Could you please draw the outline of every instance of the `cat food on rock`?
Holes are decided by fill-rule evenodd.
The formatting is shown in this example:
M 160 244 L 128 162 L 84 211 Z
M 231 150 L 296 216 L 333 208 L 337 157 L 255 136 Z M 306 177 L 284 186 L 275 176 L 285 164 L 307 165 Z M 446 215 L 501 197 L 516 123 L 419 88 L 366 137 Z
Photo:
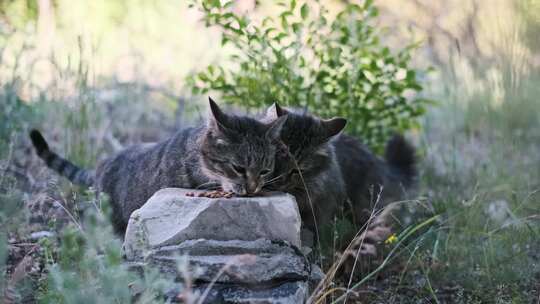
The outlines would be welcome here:
M 197 196 L 198 197 L 217 198 L 228 198 L 226 199 L 233 197 L 234 193 L 229 191 L 216 190 L 214 191 L 208 191 L 202 192 L 197 194 L 192 192 L 189 192 L 185 194 L 186 196 L 193 197 Z

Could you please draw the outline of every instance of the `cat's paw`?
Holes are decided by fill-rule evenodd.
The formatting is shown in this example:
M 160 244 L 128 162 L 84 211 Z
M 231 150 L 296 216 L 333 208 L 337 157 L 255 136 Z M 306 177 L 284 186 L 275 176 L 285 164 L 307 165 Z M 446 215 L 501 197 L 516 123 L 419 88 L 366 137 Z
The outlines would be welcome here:
M 381 249 L 387 239 L 392 235 L 392 229 L 388 226 L 374 226 L 366 230 L 354 239 L 345 251 L 341 254 L 341 263 L 338 273 L 344 280 L 352 276 L 359 275 L 360 272 L 364 273 L 377 266 L 382 261 L 383 255 Z
M 346 254 L 353 255 L 364 255 L 377 256 L 377 246 L 383 243 L 392 235 L 392 231 L 390 227 L 386 226 L 376 226 L 370 228 L 362 233 L 356 238 L 353 241 L 352 245 L 346 252 Z

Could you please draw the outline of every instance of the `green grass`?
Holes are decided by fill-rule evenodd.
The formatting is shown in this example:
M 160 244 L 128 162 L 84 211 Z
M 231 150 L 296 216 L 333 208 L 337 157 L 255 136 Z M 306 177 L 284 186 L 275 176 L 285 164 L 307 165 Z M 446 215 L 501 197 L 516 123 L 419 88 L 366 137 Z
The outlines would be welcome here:
M 527 75 L 520 75 L 516 85 L 503 88 L 505 94 L 501 102 L 493 94 L 495 88 L 487 86 L 484 91 L 469 95 L 457 90 L 458 84 L 447 84 L 444 95 L 435 95 L 439 105 L 431 108 L 423 123 L 423 129 L 417 135 L 421 157 L 418 200 L 408 203 L 416 213 L 412 222 L 403 221 L 396 229 L 398 240 L 395 244 L 382 246 L 383 257 L 378 260 L 377 267 L 360 267 L 360 276 L 348 286 L 356 286 L 348 296 L 348 300 L 360 299 L 383 303 L 530 303 L 538 301 L 540 294 L 537 286 L 540 280 L 540 139 L 540 110 L 538 73 L 534 71 Z M 329 286 L 325 291 L 332 295 L 325 298 L 336 301 L 344 297 L 336 286 Z M 426 219 L 437 219 L 411 235 L 406 234 L 425 225 Z M 411 214 L 396 214 L 403 219 Z
M 425 120 L 419 144 L 422 155 L 420 184 L 418 194 L 422 207 L 418 209 L 424 214 L 402 229 L 400 241 L 386 248 L 387 258 L 378 269 L 366 270 L 361 279 L 352 282 L 355 291 L 374 285 L 383 291 L 372 297 L 373 302 L 392 299 L 396 302 L 444 302 L 448 293 L 452 293 L 455 301 L 519 303 L 531 301 L 538 296 L 532 288 L 538 283 L 540 240 L 540 161 L 538 133 L 540 129 L 536 114 L 540 112 L 540 107 L 535 101 L 536 88 L 531 86 L 531 91 L 508 97 L 517 108 L 505 105 L 494 107 L 488 95 L 476 96 L 458 104 L 441 98 L 439 106 L 432 108 Z M 46 263 L 50 278 L 41 281 L 40 298 L 45 302 L 62 300 L 67 303 L 74 301 L 84 293 L 69 293 L 68 290 L 80 290 L 85 282 L 74 280 L 71 285 L 62 282 L 80 274 L 95 283 L 84 294 L 100 296 L 105 300 L 126 298 L 127 289 L 102 290 L 102 283 L 111 280 L 128 284 L 134 281 L 113 257 L 118 257 L 118 251 L 110 251 L 111 259 L 103 261 L 98 252 L 110 248 L 104 245 L 114 237 L 109 233 L 79 233 L 75 224 L 63 232 L 58 248 L 53 246 Z M 51 114 L 28 116 L 39 125 L 52 127 L 50 133 L 61 136 L 52 142 L 66 142 L 62 149 L 79 163 L 91 165 L 102 155 L 109 152 L 106 145 L 92 145 L 100 128 L 107 121 L 113 120 L 101 104 L 94 100 L 87 100 L 73 107 L 66 107 L 61 103 L 41 101 L 29 107 L 37 112 Z M 18 206 L 26 199 L 16 195 L 17 188 L 12 184 L 8 196 L 3 198 L 4 223 L 8 223 L 12 214 L 5 211 L 10 205 Z M 69 207 L 84 199 L 68 184 L 63 182 L 50 190 L 63 192 Z M 74 252 L 73 260 L 66 259 L 70 251 L 65 242 L 76 238 L 93 246 L 82 246 L 82 252 Z M 10 123 L 10 141 L 23 140 L 28 123 L 12 128 Z M 435 221 L 410 235 L 406 231 L 416 230 L 426 217 L 437 216 Z M 11 222 L 10 229 L 25 234 L 23 224 Z M 115 125 L 118 136 L 139 136 L 130 134 L 119 125 Z M 5 248 L 0 248 L 0 257 L 5 256 Z M 28 106 L 21 106 L 21 113 L 26 113 Z M 89 273 L 87 269 L 98 269 L 97 273 Z M 392 284 L 384 281 L 389 278 L 394 278 Z M 76 220 L 81 220 L 74 210 Z M 125 276 L 117 279 L 119 273 Z
M 507 90 L 503 103 L 494 103 L 494 97 L 489 94 L 490 88 L 483 95 L 460 96 L 458 91 L 451 95 L 460 102 L 440 97 L 441 104 L 432 110 L 426 119 L 421 138 L 424 157 L 422 162 L 420 196 L 431 209 L 429 213 L 441 216 L 441 220 L 425 232 L 402 253 L 402 259 L 409 263 L 400 284 L 415 286 L 421 276 L 422 287 L 419 294 L 436 300 L 438 293 L 444 294 L 444 288 L 452 287 L 461 290 L 461 301 L 512 303 L 530 302 L 538 299 L 539 291 L 532 288 L 537 285 L 540 271 L 540 258 L 537 253 L 540 249 L 540 184 L 539 121 L 540 105 L 538 98 L 537 75 L 533 74 L 520 79 L 520 86 L 514 90 Z M 408 299 L 412 302 L 423 297 Z M 396 291 L 400 289 L 398 285 L 392 288 Z M 420 275 L 413 275 L 417 270 Z
M 419 189 L 412 219 L 396 230 L 398 241 L 385 247 L 378 268 L 362 268 L 362 275 L 349 286 L 357 286 L 350 295 L 350 302 L 355 293 L 374 302 L 387 303 L 522 303 L 539 302 L 540 247 L 540 99 L 540 71 L 534 70 L 522 75 L 501 67 L 503 80 L 496 86 L 485 85 L 484 89 L 471 93 L 463 91 L 463 83 L 480 82 L 484 80 L 442 77 L 443 89 L 434 89 L 428 95 L 439 103 L 431 108 L 423 122 L 423 129 L 414 135 L 421 156 Z M 149 289 L 141 297 L 149 301 L 160 294 L 169 285 L 150 272 L 144 281 L 136 281 L 119 262 L 119 243 L 112 235 L 108 221 L 83 192 L 43 168 L 43 164 L 28 152 L 27 130 L 31 127 L 43 128 L 47 137 L 57 150 L 81 165 L 92 166 L 102 157 L 115 151 L 115 142 L 129 143 L 166 137 L 174 128 L 176 101 L 170 95 L 148 91 L 144 83 L 119 84 L 115 79 L 102 79 L 97 84 L 87 79 L 84 73 L 71 71 L 70 78 L 77 86 L 74 94 L 44 94 L 59 88 L 54 86 L 27 100 L 22 100 L 16 92 L 21 79 L 0 87 L 0 290 L 9 285 L 14 269 L 8 260 L 8 239 L 21 240 L 38 228 L 28 223 L 31 213 L 29 208 L 43 196 L 61 202 L 72 215 L 67 224 L 45 223 L 59 232 L 59 237 L 41 241 L 35 256 L 41 267 L 37 281 L 39 298 L 44 302 L 73 302 L 85 297 L 98 297 L 105 302 L 121 301 L 128 298 L 128 285 L 134 282 Z M 10 171 L 7 167 L 19 169 L 36 182 L 33 188 L 24 187 L 24 179 Z M 77 212 L 82 205 L 94 211 L 89 220 Z M 19 297 L 31 290 L 23 279 L 19 283 Z M 329 295 L 328 299 L 338 300 L 341 292 Z M 113 97 L 104 98 L 107 92 L 113 92 Z

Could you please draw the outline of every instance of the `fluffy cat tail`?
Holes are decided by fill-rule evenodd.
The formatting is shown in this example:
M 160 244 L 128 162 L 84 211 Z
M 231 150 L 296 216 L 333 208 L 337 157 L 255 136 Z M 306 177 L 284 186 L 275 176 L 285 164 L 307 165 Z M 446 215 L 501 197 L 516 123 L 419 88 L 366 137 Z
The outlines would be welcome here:
M 46 165 L 68 179 L 73 183 L 85 186 L 92 186 L 94 182 L 94 177 L 92 172 L 78 167 L 71 162 L 61 157 L 57 154 L 49 149 L 49 146 L 40 132 L 34 129 L 29 134 L 33 145 L 38 156 L 45 161 Z
M 403 177 L 403 183 L 407 186 L 412 185 L 416 179 L 417 175 L 415 148 L 401 135 L 395 134 L 388 142 L 385 149 L 385 158 L 390 167 Z

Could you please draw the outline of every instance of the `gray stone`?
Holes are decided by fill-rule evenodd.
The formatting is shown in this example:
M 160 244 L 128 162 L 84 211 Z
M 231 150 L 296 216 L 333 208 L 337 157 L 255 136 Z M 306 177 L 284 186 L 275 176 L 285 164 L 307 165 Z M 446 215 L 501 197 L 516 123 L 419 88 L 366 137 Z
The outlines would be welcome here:
M 161 247 L 150 251 L 143 262 L 128 262 L 129 268 L 142 274 L 144 267 L 155 267 L 172 282 L 183 282 L 185 273 L 191 275 L 190 281 L 195 283 L 191 294 L 205 297 L 203 303 L 304 303 L 311 286 L 318 283 L 321 271 L 317 266 L 311 265 L 298 249 L 284 242 L 272 241 L 261 239 L 254 241 L 220 241 L 199 239 L 201 240 L 189 240 L 177 245 Z M 166 291 L 167 297 L 174 302 L 178 300 L 177 295 L 182 294 L 182 288 Z
M 56 234 L 55 232 L 47 231 L 37 231 L 39 232 L 34 232 L 30 234 L 30 239 L 34 240 L 38 240 L 42 238 L 51 238 L 56 236 Z
M 131 215 L 125 238 L 124 247 L 128 268 L 143 275 L 145 268 L 157 268 L 170 282 L 178 285 L 163 291 L 165 296 L 171 302 L 181 302 L 184 295 L 203 296 L 203 303 L 255 303 L 282 304 L 305 303 L 310 287 L 319 282 L 324 275 L 318 267 L 311 265 L 301 250 L 300 226 L 301 222 L 296 202 L 291 195 L 278 193 L 262 197 L 222 198 L 213 199 L 197 196 L 201 191 L 182 189 L 163 189 L 154 194 L 144 206 Z M 190 282 L 191 292 L 185 292 L 185 282 Z M 133 293 L 142 292 L 135 288 Z M 195 196 L 185 196 L 189 192 Z
M 309 279 L 310 290 L 314 290 L 318 285 L 319 283 L 325 279 L 326 275 L 318 265 L 314 264 L 311 265 L 311 270 L 310 274 Z
M 262 287 L 238 286 L 234 286 L 223 284 L 216 284 L 205 294 L 207 286 L 200 286 L 196 287 L 199 294 L 204 295 L 203 303 L 207 304 L 222 303 L 235 303 L 239 304 L 244 303 L 269 304 L 299 304 L 304 303 L 308 295 L 308 287 L 306 282 L 298 281 L 292 282 L 284 282 L 270 286 Z
M 283 241 L 272 241 L 265 239 L 259 239 L 252 241 L 231 240 L 226 241 L 198 239 L 196 240 L 187 240 L 177 245 L 165 246 L 150 251 L 148 255 L 154 255 L 158 254 L 165 255 L 170 255 L 187 254 L 192 256 L 199 255 L 220 255 L 243 254 L 256 254 L 260 253 L 275 254 L 286 252 L 294 252 L 300 254 L 296 247 L 293 247 L 289 244 Z
M 280 281 L 308 280 L 311 272 L 311 267 L 305 256 L 297 249 L 283 242 L 274 242 L 267 240 L 260 239 L 255 241 L 224 241 L 206 240 L 186 241 L 179 245 L 160 248 L 150 252 L 145 260 L 147 264 L 158 267 L 162 273 L 171 274 L 176 280 L 182 280 L 185 273 L 178 269 L 179 262 L 187 257 L 190 273 L 199 273 L 195 279 L 207 282 L 237 283 L 242 284 L 255 284 L 260 285 Z
M 300 229 L 301 221 L 296 202 L 292 195 L 280 193 L 274 193 L 270 195 L 261 197 L 206 198 L 197 196 L 201 191 L 186 189 L 167 188 L 157 192 L 148 200 L 146 204 L 131 215 L 125 237 L 124 246 L 125 253 L 128 260 L 142 260 L 153 249 L 165 246 L 179 244 L 188 240 L 201 239 L 254 241 L 261 238 L 272 240 L 283 240 L 300 248 Z M 185 196 L 188 192 L 195 193 L 195 197 Z

